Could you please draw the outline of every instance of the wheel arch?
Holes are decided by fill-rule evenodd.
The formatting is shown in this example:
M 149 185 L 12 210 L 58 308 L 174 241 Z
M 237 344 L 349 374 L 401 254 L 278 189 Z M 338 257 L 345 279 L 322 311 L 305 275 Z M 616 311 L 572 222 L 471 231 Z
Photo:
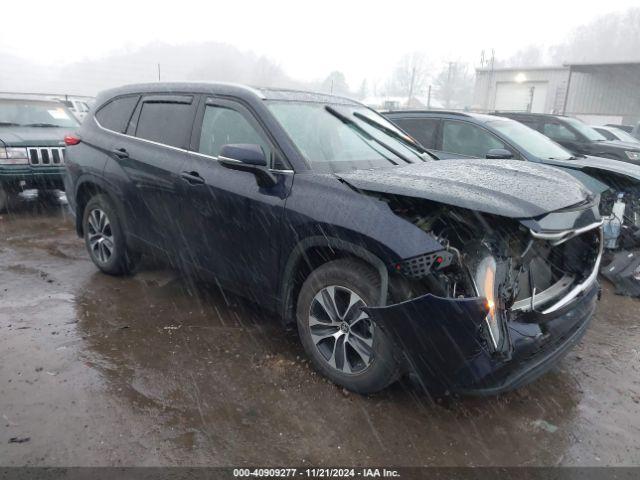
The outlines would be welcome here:
M 92 176 L 88 176 L 79 180 L 77 184 L 74 197 L 75 211 L 75 225 L 78 236 L 83 237 L 83 226 L 84 208 L 92 197 L 96 195 L 101 194 L 108 196 L 120 214 L 121 220 L 123 223 L 127 221 L 122 214 L 122 209 L 117 196 L 107 182 L 100 178 Z
M 389 282 L 389 274 L 385 263 L 378 257 L 362 246 L 337 238 L 321 236 L 314 236 L 305 239 L 298 243 L 291 253 L 285 265 L 280 284 L 280 313 L 284 323 L 291 323 L 295 321 L 296 302 L 302 285 L 308 276 L 314 269 L 327 262 L 341 258 L 356 258 L 366 263 L 376 270 L 380 278 L 380 287 L 379 302 L 381 306 L 386 305 Z

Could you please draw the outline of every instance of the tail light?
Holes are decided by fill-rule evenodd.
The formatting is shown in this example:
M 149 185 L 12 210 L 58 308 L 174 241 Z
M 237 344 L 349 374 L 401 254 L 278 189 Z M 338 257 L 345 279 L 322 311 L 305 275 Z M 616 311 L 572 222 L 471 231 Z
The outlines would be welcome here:
M 80 144 L 81 140 L 78 136 L 72 135 L 68 135 L 64 137 L 64 139 L 65 145 L 70 146 Z

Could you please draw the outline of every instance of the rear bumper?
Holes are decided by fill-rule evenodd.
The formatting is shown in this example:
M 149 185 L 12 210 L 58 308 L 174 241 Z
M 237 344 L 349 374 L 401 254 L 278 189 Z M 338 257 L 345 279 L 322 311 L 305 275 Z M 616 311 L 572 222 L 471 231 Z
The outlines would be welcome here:
M 493 395 L 518 388 L 533 381 L 554 366 L 583 336 L 595 311 L 600 287 L 596 281 L 577 298 L 561 310 L 548 315 L 529 316 L 526 322 L 508 321 L 509 348 L 507 352 L 493 353 L 488 348 L 483 331 L 486 314 L 485 300 L 481 298 L 449 299 L 427 295 L 395 305 L 366 309 L 373 319 L 392 339 L 405 358 L 410 369 L 424 389 L 429 390 L 441 388 L 459 393 L 473 395 Z
M 13 188 L 19 188 L 23 181 L 25 188 L 49 188 L 64 189 L 64 181 L 65 167 L 35 167 L 28 165 L 4 165 L 0 167 L 0 184 L 6 187 Z

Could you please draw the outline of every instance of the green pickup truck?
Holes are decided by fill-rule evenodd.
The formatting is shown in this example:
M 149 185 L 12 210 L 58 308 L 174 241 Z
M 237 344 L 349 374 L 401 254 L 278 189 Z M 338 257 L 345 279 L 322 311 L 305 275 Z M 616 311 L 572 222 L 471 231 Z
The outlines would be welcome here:
M 8 98 L 0 98 L 0 214 L 7 208 L 9 197 L 25 189 L 33 189 L 46 190 L 63 189 L 64 163 L 64 137 L 78 128 L 80 124 L 65 105 L 56 101 Z

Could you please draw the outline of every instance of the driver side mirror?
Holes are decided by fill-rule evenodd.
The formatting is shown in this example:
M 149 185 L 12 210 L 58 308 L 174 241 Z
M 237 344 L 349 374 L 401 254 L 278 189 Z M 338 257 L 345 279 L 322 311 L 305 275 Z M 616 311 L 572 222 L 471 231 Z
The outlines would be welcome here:
M 486 154 L 485 158 L 488 159 L 511 159 L 513 158 L 513 154 L 509 150 L 503 149 L 490 149 Z
M 228 144 L 222 146 L 218 158 L 221 165 L 229 169 L 248 172 L 254 174 L 257 182 L 260 187 L 268 188 L 277 184 L 277 180 L 267 167 L 267 160 L 261 146 L 254 144 Z

